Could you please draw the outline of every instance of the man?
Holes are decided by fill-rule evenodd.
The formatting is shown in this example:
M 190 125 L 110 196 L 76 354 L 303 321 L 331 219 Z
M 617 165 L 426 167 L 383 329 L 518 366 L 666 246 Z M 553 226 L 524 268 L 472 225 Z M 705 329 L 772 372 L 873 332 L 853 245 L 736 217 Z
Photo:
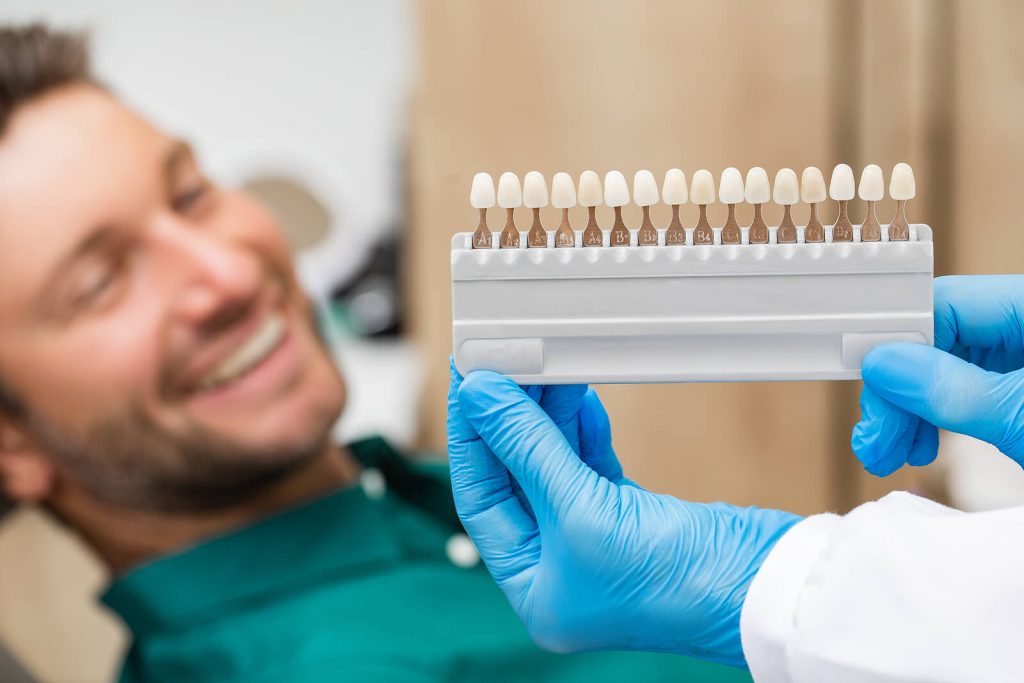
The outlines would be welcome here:
M 203 175 L 189 145 L 154 128 L 93 81 L 80 38 L 33 27 L 0 29 L 0 406 L 0 483 L 8 498 L 41 504 L 85 538 L 117 577 L 102 599 L 122 616 L 135 638 L 121 680 L 177 683 L 285 681 L 622 681 L 736 680 L 746 673 L 667 656 L 600 654 L 558 657 L 539 650 L 482 569 L 457 567 L 473 562 L 462 549 L 446 468 L 412 464 L 378 439 L 340 447 L 328 437 L 345 401 L 344 385 L 316 333 L 284 242 L 271 216 L 245 195 L 219 188 Z

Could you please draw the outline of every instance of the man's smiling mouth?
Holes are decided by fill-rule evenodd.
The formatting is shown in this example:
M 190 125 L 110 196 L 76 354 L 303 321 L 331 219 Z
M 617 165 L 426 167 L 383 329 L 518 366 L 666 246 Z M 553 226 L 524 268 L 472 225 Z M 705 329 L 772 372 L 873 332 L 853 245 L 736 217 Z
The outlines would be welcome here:
M 279 312 L 272 312 L 267 315 L 261 325 L 235 350 L 202 377 L 197 386 L 197 393 L 204 393 L 219 388 L 240 378 L 257 366 L 265 359 L 272 354 L 284 339 L 287 327 L 284 315 Z

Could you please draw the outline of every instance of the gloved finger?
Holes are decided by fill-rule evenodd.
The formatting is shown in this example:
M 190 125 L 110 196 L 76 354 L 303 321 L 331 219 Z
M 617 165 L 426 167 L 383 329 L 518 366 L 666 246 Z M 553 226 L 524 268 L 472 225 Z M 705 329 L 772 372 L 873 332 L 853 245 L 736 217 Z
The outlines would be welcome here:
M 907 457 L 907 463 L 912 466 L 925 466 L 934 461 L 937 456 L 939 443 L 937 427 L 923 420 L 918 420 L 918 425 L 911 449 Z
M 592 387 L 584 394 L 579 412 L 580 432 L 580 458 L 597 473 L 615 484 L 632 484 L 624 476 L 622 467 L 613 449 L 610 420 L 597 392 Z
M 452 364 L 448 404 L 448 447 L 454 500 L 463 524 L 496 582 L 512 591 L 522 584 L 539 560 L 540 544 L 536 521 L 517 497 L 512 481 L 506 469 L 477 434 L 461 410 L 458 399 L 458 392 L 462 379 Z
M 465 378 L 458 390 L 459 405 L 472 426 L 521 486 L 538 517 L 547 512 L 556 513 L 569 508 L 576 497 L 583 492 L 598 494 L 605 484 L 611 486 L 580 460 L 558 428 L 541 408 L 514 382 L 494 372 L 478 370 Z
M 551 385 L 545 387 L 539 401 L 540 406 L 560 429 L 575 453 L 580 453 L 580 442 L 579 413 L 582 401 L 588 389 L 587 385 Z
M 987 371 L 940 350 L 916 344 L 896 343 L 873 348 L 865 357 L 862 370 L 863 379 L 879 396 L 941 428 L 975 437 L 995 445 L 1006 454 L 1019 461 L 1024 453 L 1020 438 L 1023 425 L 1019 424 L 1024 398 L 1024 372 L 1001 374 Z
M 851 439 L 851 447 L 855 454 L 869 473 L 881 477 L 888 476 L 904 465 L 911 450 L 920 418 L 878 396 L 866 383 L 860 396 L 861 418 L 854 428 Z
M 934 316 L 935 347 L 955 354 L 988 370 L 1006 372 L 1021 368 L 1024 363 L 1024 332 L 1022 328 L 1021 307 L 1024 303 L 1024 276 L 1015 275 L 989 276 L 949 276 L 936 279 L 934 283 Z

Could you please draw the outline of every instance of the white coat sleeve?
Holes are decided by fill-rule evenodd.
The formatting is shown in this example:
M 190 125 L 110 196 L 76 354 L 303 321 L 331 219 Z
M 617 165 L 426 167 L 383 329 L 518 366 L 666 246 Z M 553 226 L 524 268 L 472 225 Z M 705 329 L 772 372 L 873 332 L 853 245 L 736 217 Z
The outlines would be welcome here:
M 741 641 L 753 678 L 758 683 L 840 683 L 891 681 L 984 681 L 988 683 L 1024 681 L 1024 507 L 972 514 L 957 511 L 907 493 L 894 493 L 842 515 L 818 515 L 807 518 L 790 529 L 774 547 L 751 584 L 741 615 Z

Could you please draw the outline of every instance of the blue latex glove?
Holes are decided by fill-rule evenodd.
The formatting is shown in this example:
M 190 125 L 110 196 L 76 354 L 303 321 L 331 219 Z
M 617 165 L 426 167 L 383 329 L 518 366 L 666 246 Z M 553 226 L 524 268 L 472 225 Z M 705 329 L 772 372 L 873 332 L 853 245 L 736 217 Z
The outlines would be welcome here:
M 781 511 L 687 502 L 647 491 L 625 478 L 612 447 L 609 421 L 595 391 L 573 385 L 523 388 L 493 372 L 472 372 L 463 382 L 453 367 L 448 420 L 449 451 L 455 500 L 462 520 L 491 573 L 534 638 L 542 647 L 561 652 L 601 649 L 630 649 L 679 653 L 744 667 L 739 630 L 740 614 L 749 585 L 773 545 L 800 517 Z
M 852 448 L 869 472 L 885 477 L 905 464 L 920 466 L 934 461 L 938 446 L 937 427 L 973 436 L 992 444 L 1024 466 L 1024 362 L 1024 275 L 943 277 L 935 280 L 935 347 L 904 343 L 877 346 L 866 355 L 863 366 L 864 387 L 861 396 L 862 418 L 853 431 Z

